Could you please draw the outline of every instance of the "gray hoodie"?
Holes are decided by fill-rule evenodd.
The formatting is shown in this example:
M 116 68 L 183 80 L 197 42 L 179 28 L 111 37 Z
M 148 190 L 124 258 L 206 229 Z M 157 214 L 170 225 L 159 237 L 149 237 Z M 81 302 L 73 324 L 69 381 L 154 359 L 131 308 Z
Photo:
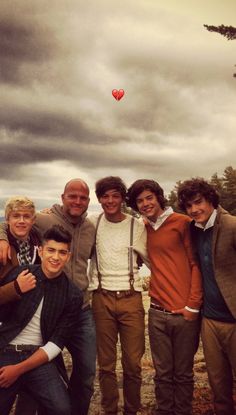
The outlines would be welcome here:
M 71 253 L 71 259 L 64 269 L 67 275 L 84 293 L 84 306 L 88 305 L 89 295 L 87 290 L 89 281 L 87 275 L 88 260 L 91 258 L 95 235 L 95 227 L 87 217 L 87 213 L 85 213 L 78 218 L 78 222 L 76 224 L 72 223 L 70 216 L 64 213 L 62 207 L 58 204 L 54 204 L 51 209 L 51 213 L 37 213 L 34 227 L 38 232 L 42 236 L 47 229 L 54 225 L 61 225 L 72 234 Z M 4 229 L 4 224 L 1 224 L 0 235 L 0 239 L 7 239 Z

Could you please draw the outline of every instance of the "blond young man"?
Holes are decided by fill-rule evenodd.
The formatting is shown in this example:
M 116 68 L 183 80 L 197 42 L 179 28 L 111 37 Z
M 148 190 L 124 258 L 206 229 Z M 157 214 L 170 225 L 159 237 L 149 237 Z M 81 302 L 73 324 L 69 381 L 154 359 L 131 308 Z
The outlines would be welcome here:
M 41 262 L 40 261 L 37 251 L 40 239 L 36 231 L 31 230 L 35 220 L 35 205 L 29 198 L 22 196 L 14 196 L 7 201 L 5 207 L 5 215 L 7 226 L 7 235 L 9 240 L 11 253 L 11 259 L 8 259 L 7 264 L 0 267 L 0 280 L 4 278 L 10 270 L 16 266 L 37 263 Z M 0 287 L 0 304 L 20 298 L 23 293 L 35 288 L 35 279 L 33 275 L 24 270 L 15 281 Z

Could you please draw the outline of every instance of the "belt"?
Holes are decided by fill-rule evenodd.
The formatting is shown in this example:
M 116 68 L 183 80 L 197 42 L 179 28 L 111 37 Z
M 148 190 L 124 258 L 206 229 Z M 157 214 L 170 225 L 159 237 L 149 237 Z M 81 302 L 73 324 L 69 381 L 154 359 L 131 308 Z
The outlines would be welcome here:
M 16 345 L 10 344 L 6 346 L 0 351 L 5 352 L 11 351 L 20 352 L 34 352 L 39 349 L 40 346 L 34 345 Z
M 114 291 L 108 290 L 101 288 L 99 289 L 98 289 L 94 292 L 98 292 L 101 293 L 105 295 L 109 295 L 114 297 L 117 298 L 121 298 L 128 297 L 134 294 L 136 292 L 133 290 L 128 290 Z
M 150 304 L 150 308 L 152 308 L 160 312 L 164 312 L 162 313 L 177 315 L 171 312 L 172 311 L 167 310 L 164 308 L 158 305 L 151 302 Z

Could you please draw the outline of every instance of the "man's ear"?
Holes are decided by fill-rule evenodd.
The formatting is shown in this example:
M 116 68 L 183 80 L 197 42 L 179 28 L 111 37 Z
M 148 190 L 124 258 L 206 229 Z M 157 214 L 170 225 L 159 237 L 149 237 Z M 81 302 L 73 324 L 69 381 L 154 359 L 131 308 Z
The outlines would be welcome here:
M 38 254 L 41 259 L 42 259 L 42 246 L 39 246 L 38 249 Z
M 71 258 L 71 252 L 69 252 L 68 255 L 66 263 L 68 263 Z

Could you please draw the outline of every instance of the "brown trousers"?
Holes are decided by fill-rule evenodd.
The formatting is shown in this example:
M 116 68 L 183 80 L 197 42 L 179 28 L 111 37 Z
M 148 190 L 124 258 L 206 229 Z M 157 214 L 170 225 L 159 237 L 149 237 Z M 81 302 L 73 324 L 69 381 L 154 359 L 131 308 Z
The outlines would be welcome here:
M 123 373 L 124 415 L 135 414 L 140 408 L 141 368 L 141 361 L 144 351 L 144 344 L 145 340 L 144 333 L 144 311 L 141 293 L 133 292 L 131 296 L 117 297 L 112 293 L 108 293 L 94 292 L 92 304 L 96 326 L 99 373 L 99 379 L 102 398 L 101 403 L 104 411 L 106 415 L 115 415 L 118 411 L 118 406 L 119 394 L 116 374 L 117 346 L 118 336 L 120 337 L 121 349 L 121 358 Z
M 212 389 L 214 398 L 214 407 L 216 415 L 235 415 L 233 396 L 233 373 L 236 374 L 236 323 L 228 323 L 216 321 L 211 319 L 203 318 L 201 333 L 204 353 L 208 375 L 210 385 Z

